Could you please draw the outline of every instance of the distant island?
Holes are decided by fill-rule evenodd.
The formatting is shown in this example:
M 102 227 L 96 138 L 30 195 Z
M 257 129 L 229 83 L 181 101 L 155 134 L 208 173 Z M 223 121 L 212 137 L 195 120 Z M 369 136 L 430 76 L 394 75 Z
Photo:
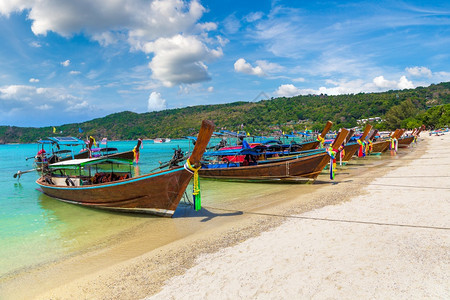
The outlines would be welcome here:
M 61 125 L 57 127 L 58 135 L 87 137 L 91 135 L 97 138 L 106 137 L 110 140 L 134 140 L 138 138 L 149 139 L 158 137 L 177 138 L 195 134 L 201 119 L 209 119 L 214 121 L 218 129 L 225 129 L 235 131 L 246 131 L 253 135 L 268 135 L 276 131 L 285 132 L 322 129 L 327 120 L 334 122 L 333 129 L 344 127 L 348 128 L 358 126 L 364 119 L 380 130 L 391 130 L 397 128 L 414 128 L 423 124 L 430 128 L 436 128 L 450 125 L 450 81 L 414 89 L 394 90 L 378 93 L 364 93 L 330 96 L 325 94 L 275 98 L 253 102 L 237 102 L 213 105 L 203 105 L 138 114 L 128 111 L 112 114 L 86 122 Z M 55 135 L 52 127 L 33 128 L 29 127 L 0 126 L 0 143 L 32 143 L 43 137 Z

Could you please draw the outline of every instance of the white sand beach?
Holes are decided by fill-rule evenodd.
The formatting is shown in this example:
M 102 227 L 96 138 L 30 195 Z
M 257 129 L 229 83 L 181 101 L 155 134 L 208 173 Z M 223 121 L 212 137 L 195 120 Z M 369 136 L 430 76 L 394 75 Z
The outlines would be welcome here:
M 328 206 L 288 218 L 282 225 L 236 245 L 221 249 L 214 253 L 200 255 L 186 272 L 167 281 L 160 292 L 146 299 L 365 299 L 369 298 L 382 299 L 450 299 L 450 150 L 450 135 L 435 137 L 422 134 L 428 149 L 422 156 L 412 160 L 393 160 L 393 166 L 399 165 L 362 189 L 364 193 L 340 204 Z

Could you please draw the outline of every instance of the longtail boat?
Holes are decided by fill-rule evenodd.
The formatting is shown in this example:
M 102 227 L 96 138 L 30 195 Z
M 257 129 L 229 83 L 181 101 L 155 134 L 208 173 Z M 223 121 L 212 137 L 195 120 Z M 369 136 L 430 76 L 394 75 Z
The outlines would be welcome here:
M 354 143 L 347 143 L 344 147 L 344 155 L 342 159 L 342 163 L 346 164 L 355 154 L 358 150 L 364 150 L 360 147 L 364 147 L 362 144 L 370 131 L 372 127 L 370 124 L 366 124 L 364 131 L 360 138 Z
M 267 182 L 295 182 L 314 181 L 324 168 L 330 161 L 330 156 L 335 155 L 336 150 L 343 142 L 349 131 L 343 128 L 334 141 L 331 147 L 334 151 L 334 155 L 325 149 L 321 149 L 306 151 L 301 154 L 283 157 L 271 160 L 256 160 L 248 161 L 247 164 L 241 163 L 225 163 L 221 162 L 213 163 L 204 163 L 199 171 L 199 176 L 205 178 L 234 181 Z M 242 155 L 246 153 L 250 156 L 257 157 L 260 153 L 253 153 L 251 149 L 243 149 Z M 216 152 L 212 155 L 218 155 Z M 205 153 L 205 156 L 209 154 Z
M 385 140 L 379 139 L 381 140 L 375 140 L 375 136 L 378 134 L 378 130 L 374 130 L 374 132 L 370 138 L 368 139 L 372 141 L 372 150 L 370 154 L 379 154 L 387 150 L 389 146 L 390 142 L 389 140 Z
M 83 141 L 75 137 L 47 137 L 49 138 L 42 139 L 37 142 L 38 146 L 38 151 L 36 155 L 27 159 L 33 158 L 36 169 L 40 169 L 44 166 L 55 163 L 75 159 L 82 159 L 96 157 L 104 157 L 117 158 L 131 161 L 135 158 L 135 154 L 133 150 L 121 152 L 118 152 L 118 148 L 108 147 L 93 148 L 94 140 L 91 136 L 88 145 Z M 138 148 L 142 140 L 138 140 Z
M 405 148 L 409 146 L 412 142 L 416 140 L 417 137 L 420 133 L 425 127 L 423 124 L 419 129 L 415 129 L 410 135 L 404 137 L 400 137 L 398 140 L 398 147 Z
M 322 147 L 325 140 L 326 133 L 327 134 L 331 128 L 333 124 L 331 121 L 327 121 L 327 122 L 323 130 L 320 134 L 315 141 L 305 142 L 292 145 L 291 151 L 294 152 L 310 150 L 318 148 L 321 144 L 322 145 Z
M 318 147 L 323 148 L 326 134 L 329 132 L 333 123 L 328 121 L 323 130 L 318 136 L 316 140 L 299 143 L 284 144 L 279 140 L 271 139 L 261 142 L 256 142 L 248 143 L 245 139 L 244 141 L 245 136 L 239 136 L 241 144 L 232 146 L 217 147 L 210 147 L 220 151 L 231 150 L 237 150 L 235 151 L 230 151 L 231 155 L 222 157 L 228 162 L 240 163 L 244 162 L 245 155 L 239 155 L 238 151 L 246 148 L 252 148 L 256 150 L 267 149 L 266 153 L 267 157 L 271 156 L 277 157 L 280 156 L 287 156 L 300 154 L 305 151 L 316 149 Z M 220 142 L 223 143 L 224 139 Z
M 404 132 L 404 130 L 400 129 L 396 129 L 389 137 L 387 140 L 389 142 L 388 146 L 389 147 L 385 149 L 389 149 L 392 151 L 397 151 L 398 147 L 398 139 Z
M 60 162 L 50 165 L 47 172 L 42 175 L 36 182 L 45 194 L 64 202 L 91 207 L 131 212 L 147 213 L 167 217 L 171 217 L 176 209 L 185 190 L 194 174 L 200 165 L 200 161 L 214 129 L 213 122 L 204 120 L 202 124 L 195 146 L 192 153 L 184 166 L 177 166 L 170 169 L 131 178 L 131 171 L 124 170 L 124 166 L 120 164 L 120 159 L 105 158 L 83 159 Z M 98 172 L 108 167 L 108 171 Z M 125 164 L 132 165 L 128 160 Z

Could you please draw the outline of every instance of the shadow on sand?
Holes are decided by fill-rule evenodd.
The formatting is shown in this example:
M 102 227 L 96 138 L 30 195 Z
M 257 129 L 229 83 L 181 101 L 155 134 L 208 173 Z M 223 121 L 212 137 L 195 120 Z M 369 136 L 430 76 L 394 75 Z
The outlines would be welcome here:
M 202 218 L 201 222 L 206 222 L 211 220 L 216 217 L 226 217 L 243 215 L 244 213 L 242 211 L 238 211 L 219 213 L 215 213 L 203 207 L 200 211 L 195 211 L 193 206 L 189 204 L 180 203 L 178 207 L 173 216 L 173 218 Z

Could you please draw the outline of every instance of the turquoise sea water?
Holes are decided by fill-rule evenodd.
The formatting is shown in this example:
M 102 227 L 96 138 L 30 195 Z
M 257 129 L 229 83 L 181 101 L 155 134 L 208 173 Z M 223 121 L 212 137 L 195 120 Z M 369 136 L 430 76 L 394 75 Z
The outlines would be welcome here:
M 58 257 L 70 255 L 81 250 L 97 239 L 99 241 L 116 232 L 136 225 L 142 218 L 131 217 L 127 214 L 119 214 L 81 207 L 60 202 L 45 195 L 38 191 L 35 181 L 38 177 L 37 171 L 23 174 L 19 180 L 12 177 L 18 170 L 22 171 L 32 169 L 33 165 L 32 158 L 26 162 L 26 158 L 34 156 L 37 151 L 37 144 L 13 144 L 9 145 L 0 145 L 0 162 L 2 169 L 0 176 L 0 276 L 51 261 Z M 189 140 L 174 140 L 169 143 L 155 144 L 151 141 L 144 141 L 139 163 L 134 169 L 141 174 L 147 173 L 159 165 L 159 161 L 165 162 L 171 158 L 175 147 L 180 146 L 185 152 L 191 147 Z M 130 150 L 136 145 L 136 141 L 108 142 L 108 147 L 115 147 L 122 151 Z

